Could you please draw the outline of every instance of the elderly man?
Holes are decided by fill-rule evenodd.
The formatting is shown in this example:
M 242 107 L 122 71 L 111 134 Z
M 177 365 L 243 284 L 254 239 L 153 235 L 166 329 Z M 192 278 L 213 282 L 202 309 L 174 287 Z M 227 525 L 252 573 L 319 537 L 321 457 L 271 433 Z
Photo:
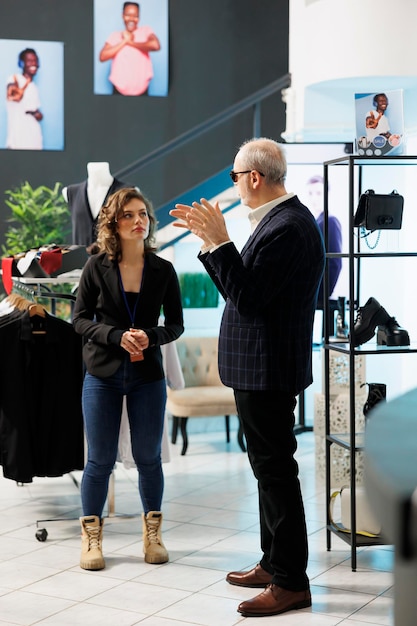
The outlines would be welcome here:
M 231 176 L 243 204 L 248 207 L 252 234 L 240 253 L 230 239 L 218 204 L 213 205 L 204 199 L 189 206 L 178 204 L 170 213 L 179 220 L 175 226 L 186 228 L 203 240 L 203 245 L 199 258 L 226 301 L 219 337 L 219 372 L 224 384 L 233 388 L 238 412 L 245 433 L 249 459 L 258 484 L 262 559 L 251 571 L 229 573 L 226 579 L 230 584 L 265 589 L 257 596 L 240 604 L 238 610 L 243 616 L 267 616 L 312 606 L 307 573 L 308 548 L 304 509 L 298 475 L 298 466 L 294 456 L 297 446 L 293 430 L 296 396 L 312 382 L 312 329 L 318 289 L 323 273 L 325 256 L 322 236 L 313 215 L 294 194 L 285 190 L 286 160 L 281 146 L 273 140 L 260 138 L 243 143 L 236 156 Z

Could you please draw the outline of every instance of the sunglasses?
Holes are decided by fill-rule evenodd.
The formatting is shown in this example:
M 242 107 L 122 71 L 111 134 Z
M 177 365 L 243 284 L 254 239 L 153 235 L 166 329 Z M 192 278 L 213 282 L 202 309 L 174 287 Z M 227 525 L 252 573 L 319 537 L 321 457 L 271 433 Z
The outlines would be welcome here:
M 238 175 L 250 173 L 250 172 L 254 170 L 249 170 L 238 172 L 231 170 L 229 173 L 230 176 L 234 184 L 235 183 L 236 183 L 238 179 Z M 265 175 L 261 172 L 257 172 L 261 175 L 260 176 L 264 177 Z

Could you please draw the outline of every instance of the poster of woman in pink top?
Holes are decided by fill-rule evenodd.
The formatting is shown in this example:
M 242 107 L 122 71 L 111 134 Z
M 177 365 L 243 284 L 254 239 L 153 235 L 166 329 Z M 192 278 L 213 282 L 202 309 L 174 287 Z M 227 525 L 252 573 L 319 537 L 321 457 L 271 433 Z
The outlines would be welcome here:
M 168 90 L 168 61 L 167 57 L 168 45 L 168 0 L 143 0 L 139 2 L 123 2 L 117 8 L 117 18 L 115 13 L 116 3 L 110 0 L 94 0 L 95 64 L 94 93 L 106 95 L 115 94 L 130 96 L 150 95 L 165 96 Z M 115 24 L 118 18 L 121 28 L 108 34 L 110 21 Z

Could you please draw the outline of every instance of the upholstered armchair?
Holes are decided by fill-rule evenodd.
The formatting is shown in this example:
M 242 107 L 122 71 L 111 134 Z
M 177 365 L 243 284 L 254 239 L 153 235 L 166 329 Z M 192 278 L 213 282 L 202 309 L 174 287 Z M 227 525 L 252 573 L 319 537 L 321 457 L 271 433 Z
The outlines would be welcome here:
M 182 336 L 176 342 L 177 349 L 185 384 L 184 389 L 175 389 L 167 388 L 167 411 L 173 416 L 172 443 L 176 443 L 179 428 L 181 432 L 183 443 L 181 454 L 185 455 L 188 446 L 187 425 L 188 418 L 197 417 L 225 416 L 226 440 L 230 442 L 230 415 L 237 415 L 236 407 L 233 390 L 223 385 L 219 377 L 217 361 L 218 337 L 186 337 Z M 246 450 L 243 438 L 243 432 L 239 421 L 238 442 L 243 452 Z

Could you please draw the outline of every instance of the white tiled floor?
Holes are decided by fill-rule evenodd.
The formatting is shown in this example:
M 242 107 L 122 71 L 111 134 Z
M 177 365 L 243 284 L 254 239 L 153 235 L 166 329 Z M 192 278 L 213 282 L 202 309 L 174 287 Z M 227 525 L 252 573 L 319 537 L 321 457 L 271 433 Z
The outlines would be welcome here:
M 256 485 L 245 454 L 240 451 L 233 432 L 231 444 L 224 443 L 224 431 L 190 434 L 189 448 L 185 457 L 180 457 L 180 444 L 171 447 L 171 461 L 163 466 L 166 478 L 163 535 L 170 554 L 170 563 L 160 566 L 144 564 L 135 471 L 118 466 L 115 472 L 116 505 L 117 517 L 105 519 L 103 546 L 107 568 L 98 572 L 85 572 L 78 567 L 80 544 L 78 518 L 80 513 L 79 490 L 69 475 L 59 478 L 39 478 L 24 487 L 0 477 L 0 626 L 30 625 L 69 626 L 80 624 L 91 626 L 185 626 L 190 625 L 219 626 L 273 624 L 284 626 L 356 626 L 389 625 L 393 623 L 393 550 L 391 546 L 361 548 L 356 572 L 351 571 L 349 545 L 332 537 L 332 551 L 326 552 L 324 485 L 315 475 L 314 435 L 310 432 L 299 435 L 297 452 L 309 531 L 310 550 L 309 571 L 313 601 L 312 608 L 264 618 L 243 618 L 236 611 L 239 602 L 257 594 L 258 590 L 230 586 L 224 581 L 227 571 L 250 568 L 259 560 L 257 497 Z M 43 543 L 35 539 L 36 521 L 63 517 L 63 521 L 39 522 L 38 527 L 47 529 L 49 538 Z

